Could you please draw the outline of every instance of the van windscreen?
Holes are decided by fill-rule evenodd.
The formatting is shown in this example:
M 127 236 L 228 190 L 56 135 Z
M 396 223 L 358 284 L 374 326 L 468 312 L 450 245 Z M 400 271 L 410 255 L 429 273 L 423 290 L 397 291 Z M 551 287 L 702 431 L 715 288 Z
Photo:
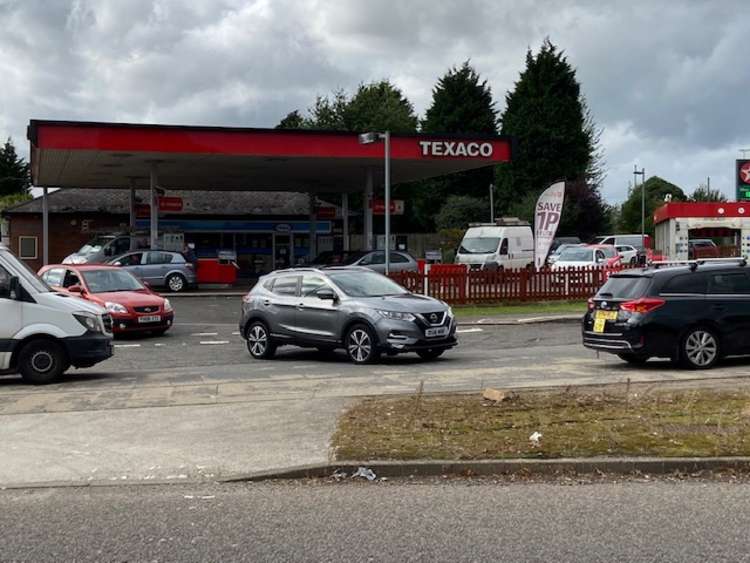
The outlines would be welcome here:
M 494 253 L 497 251 L 500 241 L 500 237 L 468 237 L 463 239 L 459 247 L 458 252 L 462 254 L 481 254 Z
M 597 294 L 597 298 L 616 299 L 636 299 L 644 296 L 650 283 L 651 278 L 640 276 L 611 276 L 608 280 L 602 287 Z

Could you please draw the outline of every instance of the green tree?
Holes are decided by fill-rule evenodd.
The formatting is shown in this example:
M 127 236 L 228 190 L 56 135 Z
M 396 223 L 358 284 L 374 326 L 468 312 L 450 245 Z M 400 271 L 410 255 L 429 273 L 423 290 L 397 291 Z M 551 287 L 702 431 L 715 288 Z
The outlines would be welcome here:
M 465 229 L 470 222 L 485 222 L 489 221 L 490 212 L 488 202 L 468 196 L 460 195 L 455 195 L 447 198 L 435 219 L 436 227 L 441 230 L 448 229 Z
M 294 110 L 286 115 L 279 123 L 275 128 L 278 129 L 300 129 L 306 127 L 305 119 L 298 110 Z
M 413 106 L 397 87 L 385 80 L 368 84 L 361 84 L 353 97 L 345 105 L 343 109 L 343 129 L 350 131 L 363 132 L 372 130 L 381 131 L 388 130 L 393 133 L 414 133 L 417 129 L 418 121 Z
M 513 203 L 523 200 L 528 194 L 537 195 L 554 181 L 564 179 L 581 187 L 576 192 L 590 190 L 597 193 L 584 199 L 601 200 L 598 190 L 603 178 L 603 156 L 599 141 L 600 130 L 596 126 L 583 98 L 575 71 L 565 57 L 550 40 L 545 40 L 536 56 L 529 50 L 526 57 L 526 67 L 512 90 L 506 96 L 506 106 L 500 118 L 502 134 L 514 136 L 518 143 L 513 161 L 497 167 L 498 205 L 501 210 L 508 210 Z M 604 221 L 599 217 L 589 217 L 594 222 Z M 604 206 L 595 211 L 604 213 Z
M 28 192 L 31 185 L 30 170 L 29 164 L 22 158 L 18 156 L 15 147 L 9 137 L 3 146 L 0 150 L 0 196 L 15 194 L 24 194 Z
M 726 196 L 719 190 L 710 188 L 707 184 L 701 183 L 694 191 L 690 197 L 690 201 L 699 202 L 726 202 L 727 200 Z
M 641 193 L 645 185 L 645 232 L 654 236 L 653 213 L 656 209 L 664 204 L 666 200 L 677 201 L 686 201 L 687 197 L 681 188 L 657 176 L 652 176 L 642 184 L 630 189 L 628 198 L 622 205 L 619 231 L 636 234 L 641 232 Z
M 491 89 L 467 61 L 457 68 L 453 67 L 439 79 L 432 92 L 432 102 L 421 123 L 422 132 L 432 134 L 466 134 L 493 135 L 497 133 L 497 112 L 493 101 Z M 450 195 L 465 195 L 488 200 L 488 189 L 490 184 L 494 183 L 494 167 L 488 167 L 433 179 L 422 182 L 412 190 L 411 197 L 417 222 L 426 229 L 433 229 L 436 215 Z

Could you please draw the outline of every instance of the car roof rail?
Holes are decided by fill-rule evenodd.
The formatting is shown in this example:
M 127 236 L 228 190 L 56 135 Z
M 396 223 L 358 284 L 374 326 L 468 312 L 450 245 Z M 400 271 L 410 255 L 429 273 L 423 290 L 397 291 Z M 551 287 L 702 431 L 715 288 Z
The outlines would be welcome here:
M 658 268 L 661 266 L 667 266 L 688 265 L 691 271 L 695 271 L 699 266 L 707 264 L 736 263 L 743 267 L 747 265 L 747 257 L 732 257 L 730 258 L 710 258 L 686 260 L 662 261 L 655 261 L 650 263 L 651 267 Z

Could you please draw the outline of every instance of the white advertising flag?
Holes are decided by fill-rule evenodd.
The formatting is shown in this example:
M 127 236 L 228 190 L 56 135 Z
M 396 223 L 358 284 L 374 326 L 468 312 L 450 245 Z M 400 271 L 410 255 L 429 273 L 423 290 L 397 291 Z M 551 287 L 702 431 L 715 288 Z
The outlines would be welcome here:
M 535 266 L 538 270 L 544 265 L 551 245 L 555 236 L 562 214 L 565 189 L 565 182 L 557 182 L 545 190 L 540 196 L 536 204 L 534 226 L 535 250 Z

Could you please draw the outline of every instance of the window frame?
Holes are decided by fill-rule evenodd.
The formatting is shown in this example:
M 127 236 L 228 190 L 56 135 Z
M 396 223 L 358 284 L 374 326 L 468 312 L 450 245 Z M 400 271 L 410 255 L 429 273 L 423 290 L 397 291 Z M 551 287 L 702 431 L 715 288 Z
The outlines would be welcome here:
M 23 260 L 34 260 L 39 259 L 39 253 L 38 236 L 30 235 L 18 235 L 18 257 Z M 34 256 L 25 256 L 23 253 L 23 239 L 32 239 L 34 242 Z
M 281 297 L 300 297 L 301 274 L 285 274 L 285 275 L 281 275 L 275 278 L 274 281 L 271 292 L 275 295 Z M 278 293 L 277 288 L 278 282 L 287 279 L 296 279 L 295 289 L 294 293 L 290 294 L 286 293 Z

